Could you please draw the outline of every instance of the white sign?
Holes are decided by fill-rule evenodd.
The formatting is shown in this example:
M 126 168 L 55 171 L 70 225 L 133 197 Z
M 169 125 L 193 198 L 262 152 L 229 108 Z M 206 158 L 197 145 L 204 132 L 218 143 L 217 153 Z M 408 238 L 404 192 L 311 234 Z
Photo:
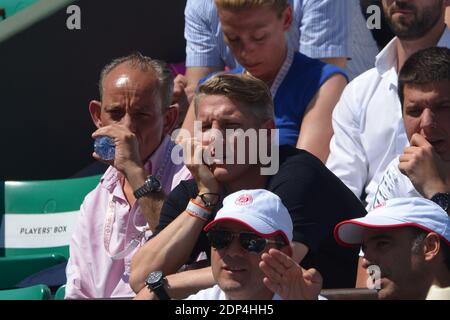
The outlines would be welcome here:
M 65 246 L 69 245 L 71 237 L 79 212 L 80 211 L 65 212 L 46 214 L 10 214 L 6 213 L 3 218 L 0 234 L 4 234 L 4 238 L 0 236 L 0 247 L 11 248 L 39 248 Z

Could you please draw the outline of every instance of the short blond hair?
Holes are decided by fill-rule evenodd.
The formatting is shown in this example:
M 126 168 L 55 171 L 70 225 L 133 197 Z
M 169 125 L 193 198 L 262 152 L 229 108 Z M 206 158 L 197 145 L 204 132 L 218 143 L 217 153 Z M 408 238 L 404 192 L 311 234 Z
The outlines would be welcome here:
M 250 8 L 267 6 L 275 10 L 280 17 L 282 13 L 288 5 L 288 0 L 215 0 L 216 7 L 219 9 L 223 9 L 233 11 L 237 11 Z
M 227 97 L 235 103 L 245 108 L 254 115 L 255 119 L 259 125 L 268 120 L 274 120 L 274 106 L 270 90 L 264 82 L 248 74 L 240 74 L 220 73 L 210 78 L 201 85 L 198 88 L 194 101 L 195 113 L 198 114 L 198 107 L 200 99 L 206 95 L 219 95 Z

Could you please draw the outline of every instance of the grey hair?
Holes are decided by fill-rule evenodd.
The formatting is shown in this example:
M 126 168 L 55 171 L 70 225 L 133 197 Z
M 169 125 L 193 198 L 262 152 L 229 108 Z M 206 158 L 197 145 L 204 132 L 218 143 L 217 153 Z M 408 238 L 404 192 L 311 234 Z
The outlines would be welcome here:
M 110 72 L 118 66 L 125 63 L 134 68 L 138 68 L 144 72 L 153 71 L 158 81 L 158 87 L 153 94 L 159 95 L 161 99 L 161 106 L 163 111 L 167 109 L 170 106 L 173 92 L 173 75 L 165 62 L 142 55 L 139 51 L 126 56 L 117 58 L 112 61 L 103 68 L 100 74 L 99 87 L 100 95 L 100 99 L 103 99 L 103 81 Z

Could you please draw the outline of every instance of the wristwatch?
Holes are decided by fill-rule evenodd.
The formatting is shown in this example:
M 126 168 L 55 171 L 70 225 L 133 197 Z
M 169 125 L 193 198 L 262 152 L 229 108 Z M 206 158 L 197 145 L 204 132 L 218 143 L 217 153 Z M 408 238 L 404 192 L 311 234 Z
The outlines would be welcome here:
M 449 207 L 450 199 L 450 193 L 437 193 L 433 195 L 430 200 L 434 202 L 440 206 L 443 210 L 447 212 Z
M 156 296 L 161 300 L 171 300 L 170 296 L 167 293 L 164 287 L 164 285 L 166 281 L 166 279 L 163 274 L 162 271 L 155 271 L 150 273 L 145 282 L 147 286 L 148 289 L 155 293 Z
M 146 179 L 143 185 L 133 192 L 136 199 L 138 199 L 150 193 L 156 192 L 160 192 L 162 188 L 160 181 L 155 177 L 151 175 L 149 175 Z

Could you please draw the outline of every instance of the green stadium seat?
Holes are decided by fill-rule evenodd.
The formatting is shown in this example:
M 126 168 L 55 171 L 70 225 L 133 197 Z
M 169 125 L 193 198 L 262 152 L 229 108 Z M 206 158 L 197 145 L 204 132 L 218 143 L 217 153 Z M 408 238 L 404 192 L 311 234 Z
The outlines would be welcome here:
M 40 0 L 0 0 L 0 8 L 4 8 L 5 16 L 9 17 L 13 15 L 31 5 L 32 5 Z
M 66 285 L 63 285 L 59 287 L 56 292 L 54 296 L 54 300 L 64 300 L 65 296 L 65 289 Z
M 51 299 L 51 292 L 49 288 L 44 285 L 38 285 L 30 287 L 16 289 L 6 290 L 0 290 L 0 300 L 47 300 Z
M 67 260 L 69 256 L 69 246 L 71 235 L 75 225 L 80 206 L 84 198 L 97 184 L 101 176 L 96 176 L 72 179 L 33 181 L 7 181 L 0 184 L 0 268 L 2 276 L 0 280 L 0 289 L 11 288 L 21 280 L 39 271 L 56 265 Z
M 0 279 L 0 289 L 6 289 L 13 288 L 21 281 L 27 277 L 40 271 L 57 265 L 67 260 L 65 257 L 59 254 L 48 254 L 38 254 L 4 257 L 0 257 L 0 274 L 4 275 Z
M 96 176 L 72 179 L 32 181 L 6 181 L 3 186 L 5 192 L 0 192 L 0 196 L 4 194 L 4 210 L 0 212 L 0 256 L 7 256 L 52 253 L 57 253 L 69 258 L 69 244 L 72 231 L 76 221 L 80 206 L 84 198 L 97 184 L 101 176 Z

